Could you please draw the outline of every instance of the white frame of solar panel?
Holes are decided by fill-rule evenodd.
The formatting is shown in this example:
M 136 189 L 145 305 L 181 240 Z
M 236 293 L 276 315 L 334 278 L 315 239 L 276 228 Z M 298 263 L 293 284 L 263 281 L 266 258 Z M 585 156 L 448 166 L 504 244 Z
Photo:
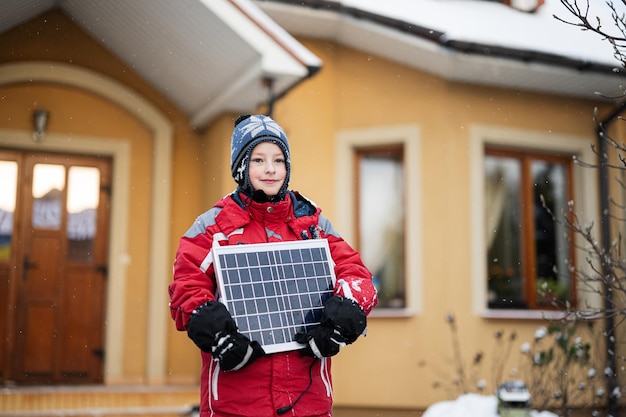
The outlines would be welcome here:
M 220 298 L 233 317 L 241 333 L 253 340 L 257 340 L 268 354 L 299 349 L 304 346 L 292 340 L 297 331 L 307 331 L 318 325 L 323 309 L 323 303 L 328 297 L 332 296 L 336 281 L 334 266 L 327 239 L 313 239 L 311 240 L 220 246 L 213 246 L 214 264 Z M 290 253 L 292 262 L 287 262 L 276 258 L 276 253 L 286 253 Z M 298 260 L 297 253 L 309 253 L 308 261 Z M 237 260 L 237 264 L 229 263 L 226 255 L 236 255 L 232 260 Z M 248 297 L 244 297 L 243 285 L 250 286 Z M 302 308 L 305 303 L 311 303 L 311 307 Z M 269 255 L 266 260 L 264 254 L 270 254 L 274 255 L 271 260 Z M 307 324 L 300 324 L 303 320 Z M 320 288 L 322 282 L 324 287 Z

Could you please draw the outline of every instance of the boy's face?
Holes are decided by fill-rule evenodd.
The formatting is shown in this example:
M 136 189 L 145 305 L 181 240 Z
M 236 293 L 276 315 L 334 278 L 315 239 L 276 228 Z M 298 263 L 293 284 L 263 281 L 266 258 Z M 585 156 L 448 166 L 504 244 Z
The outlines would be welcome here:
M 285 158 L 281 149 L 278 145 L 270 142 L 263 142 L 254 147 L 250 155 L 249 168 L 249 177 L 252 185 L 255 190 L 262 190 L 267 196 L 272 197 L 278 194 L 285 180 L 287 171 Z

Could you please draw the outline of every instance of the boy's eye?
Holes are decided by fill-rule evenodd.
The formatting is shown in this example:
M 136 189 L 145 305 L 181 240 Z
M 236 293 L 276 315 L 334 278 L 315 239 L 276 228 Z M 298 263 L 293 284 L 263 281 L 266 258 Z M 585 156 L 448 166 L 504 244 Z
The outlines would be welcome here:
M 281 164 L 285 162 L 286 161 L 282 158 L 279 158 L 275 160 L 275 163 Z
M 260 158 L 254 158 L 253 157 L 252 162 L 257 163 L 261 163 L 264 161 Z

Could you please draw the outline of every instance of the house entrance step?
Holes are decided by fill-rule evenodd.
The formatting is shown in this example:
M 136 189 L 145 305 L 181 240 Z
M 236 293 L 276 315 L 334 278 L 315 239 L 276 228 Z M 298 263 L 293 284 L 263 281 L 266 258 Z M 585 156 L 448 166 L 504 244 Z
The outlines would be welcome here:
M 22 387 L 0 388 L 0 417 L 129 417 L 133 416 L 150 417 L 170 417 L 193 416 L 193 406 L 199 401 L 199 387 L 157 386 L 61 386 L 49 387 L 39 386 L 37 387 Z

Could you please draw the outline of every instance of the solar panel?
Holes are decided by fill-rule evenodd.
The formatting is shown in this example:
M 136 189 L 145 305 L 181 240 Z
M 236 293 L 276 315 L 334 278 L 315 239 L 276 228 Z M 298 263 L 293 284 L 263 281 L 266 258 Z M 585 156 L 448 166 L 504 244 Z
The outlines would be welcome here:
M 252 340 L 256 340 L 264 349 L 267 354 L 298 349 L 303 346 L 292 339 L 297 332 L 305 332 L 319 325 L 323 310 L 323 303 L 332 295 L 335 282 L 334 266 L 326 239 L 315 239 L 301 241 L 236 245 L 230 246 L 213 246 L 214 262 L 220 298 L 236 322 L 240 332 Z

